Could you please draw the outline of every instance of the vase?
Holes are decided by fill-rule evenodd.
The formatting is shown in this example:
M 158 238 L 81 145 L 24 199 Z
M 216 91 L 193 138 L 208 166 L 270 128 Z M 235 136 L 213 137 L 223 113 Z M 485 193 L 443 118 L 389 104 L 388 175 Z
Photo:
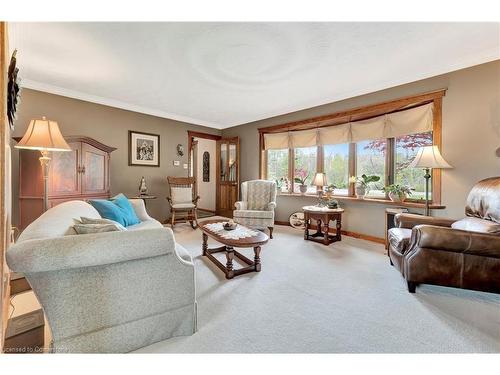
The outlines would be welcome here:
M 308 189 L 307 185 L 303 184 L 301 185 L 299 185 L 299 187 L 301 194 L 305 194 L 307 191 L 307 187 Z
M 390 192 L 389 195 L 390 200 L 394 202 L 401 202 L 401 203 L 405 201 L 407 197 L 405 193 L 400 194 L 402 195 L 396 193 Z
M 366 194 L 366 188 L 363 186 L 360 185 L 358 186 L 359 185 L 355 186 L 355 193 L 358 199 L 364 199 L 364 198 Z

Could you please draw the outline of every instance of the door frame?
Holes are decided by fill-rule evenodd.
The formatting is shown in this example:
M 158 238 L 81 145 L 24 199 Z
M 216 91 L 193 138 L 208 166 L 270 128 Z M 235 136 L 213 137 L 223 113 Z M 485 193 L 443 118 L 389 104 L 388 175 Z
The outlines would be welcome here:
M 197 177 L 193 167 L 193 176 L 190 176 L 190 172 L 192 168 L 192 162 L 193 164 L 192 156 L 193 138 L 201 138 L 208 139 L 216 141 L 222 138 L 222 136 L 213 134 L 194 131 L 187 130 L 188 136 L 188 177 Z M 197 186 L 198 182 L 196 179 L 194 189 L 195 189 L 195 193 L 197 193 Z
M 231 212 L 230 216 L 228 212 L 222 212 L 220 206 L 220 202 L 219 197 L 221 196 L 220 163 L 220 142 L 235 143 L 236 145 L 236 202 L 239 198 L 240 186 L 240 139 L 237 135 L 236 137 L 230 137 L 224 138 L 222 137 L 217 141 L 216 154 L 216 214 L 219 215 L 228 216 L 232 217 L 232 209 Z M 228 151 L 228 162 L 229 160 L 229 148 Z

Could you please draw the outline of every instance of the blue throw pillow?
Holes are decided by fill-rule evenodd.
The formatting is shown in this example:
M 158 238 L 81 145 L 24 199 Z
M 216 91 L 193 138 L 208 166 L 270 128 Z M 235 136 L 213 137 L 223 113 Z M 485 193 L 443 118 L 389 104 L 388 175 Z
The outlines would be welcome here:
M 116 196 L 112 198 L 111 199 L 114 203 L 124 211 L 126 215 L 126 221 L 129 222 L 127 226 L 132 225 L 138 224 L 141 222 L 140 221 L 135 212 L 135 211 L 132 206 L 128 199 L 124 194 L 121 193 Z
M 112 200 L 106 200 L 102 199 L 90 200 L 89 202 L 99 213 L 101 217 L 115 221 L 126 227 L 132 225 L 141 223 L 127 198 L 122 194 L 120 194 Z

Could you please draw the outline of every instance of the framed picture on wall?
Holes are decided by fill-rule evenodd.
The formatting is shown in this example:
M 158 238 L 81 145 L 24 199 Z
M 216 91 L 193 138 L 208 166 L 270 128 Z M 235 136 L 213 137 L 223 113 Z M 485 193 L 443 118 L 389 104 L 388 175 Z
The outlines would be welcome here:
M 156 134 L 145 133 L 136 131 L 129 131 L 129 166 L 145 166 L 160 167 L 160 136 Z

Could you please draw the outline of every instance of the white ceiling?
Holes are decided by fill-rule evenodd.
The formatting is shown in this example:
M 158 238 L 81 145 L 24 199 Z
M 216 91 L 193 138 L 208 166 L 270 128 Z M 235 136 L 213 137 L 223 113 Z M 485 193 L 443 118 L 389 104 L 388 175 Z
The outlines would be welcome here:
M 10 23 L 10 47 L 17 48 L 23 86 L 94 102 L 221 129 L 319 105 L 414 81 L 500 58 L 500 27 L 497 23 Z

